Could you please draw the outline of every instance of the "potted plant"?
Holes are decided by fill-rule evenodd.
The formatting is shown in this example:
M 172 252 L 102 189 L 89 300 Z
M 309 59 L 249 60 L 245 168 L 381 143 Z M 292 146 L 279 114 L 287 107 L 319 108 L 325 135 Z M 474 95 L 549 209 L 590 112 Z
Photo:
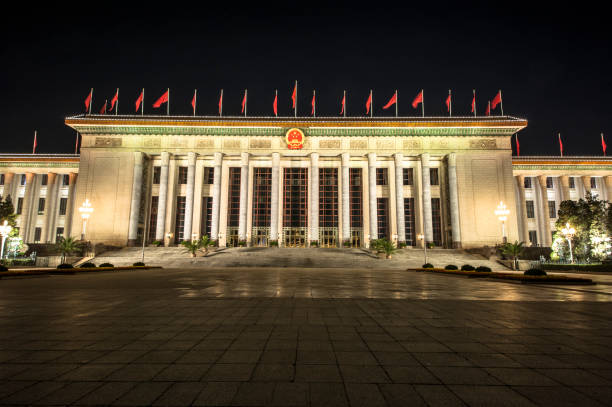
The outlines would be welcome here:
M 191 257 L 195 258 L 198 250 L 201 248 L 201 241 L 199 240 L 194 240 L 188 241 L 190 240 L 185 240 L 181 242 L 181 244 L 191 256 Z
M 390 259 L 391 258 L 393 253 L 394 253 L 398 250 L 397 249 L 392 241 L 388 240 L 390 239 L 382 238 L 384 239 L 380 239 L 379 247 L 383 254 L 384 253 L 386 259 Z
M 319 247 L 319 242 L 316 240 L 311 240 L 310 243 L 310 247 Z
M 269 240 L 269 247 L 278 247 L 279 245 L 279 244 L 278 240 Z
M 504 244 L 501 248 L 502 253 L 506 256 L 510 257 L 513 261 L 513 269 L 518 271 L 519 265 L 518 261 L 520 256 L 525 249 L 524 246 L 524 242 L 515 241 L 515 243 L 509 243 Z
M 152 245 L 156 247 L 160 247 L 162 244 L 162 242 L 158 240 L 155 240 L 151 242 Z
M 342 246 L 346 248 L 350 248 L 352 247 L 352 243 L 351 240 L 347 240 L 349 239 L 345 240 L 344 240 L 342 244 L 344 245 Z
M 247 241 L 245 240 L 239 240 L 238 245 L 240 247 L 246 247 L 247 245 Z
M 208 237 L 208 235 L 205 235 L 200 238 L 200 247 L 204 252 L 203 258 L 207 256 L 209 252 L 209 247 L 213 246 L 215 242 Z

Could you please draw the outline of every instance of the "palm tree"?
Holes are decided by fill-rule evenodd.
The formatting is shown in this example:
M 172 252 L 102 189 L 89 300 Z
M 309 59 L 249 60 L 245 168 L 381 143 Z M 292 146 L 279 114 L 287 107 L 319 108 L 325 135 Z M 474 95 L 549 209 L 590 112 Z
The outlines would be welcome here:
M 201 247 L 204 251 L 204 257 L 206 257 L 209 252 L 209 246 L 212 246 L 213 244 L 213 240 L 210 239 L 208 235 L 205 235 L 201 237 L 200 241 Z
M 390 259 L 392 254 L 397 251 L 397 249 L 395 245 L 391 240 L 384 238 L 379 240 L 379 250 L 380 250 L 385 253 L 387 259 Z
M 56 247 L 62 254 L 61 263 L 65 263 L 66 255 L 69 255 L 80 250 L 82 246 L 82 242 L 71 237 L 63 238 L 65 237 L 59 237 L 56 243 Z
M 524 246 L 524 242 L 515 241 L 515 243 L 508 243 L 504 244 L 501 248 L 502 253 L 507 256 L 511 257 L 513 261 L 513 269 L 518 270 L 518 263 L 519 257 L 523 252 L 525 250 Z
M 207 235 L 203 235 L 199 240 L 185 241 L 181 242 L 181 243 L 191 255 L 192 257 L 196 257 L 197 251 L 202 249 L 204 252 L 204 258 L 209 252 L 209 247 L 214 243 Z

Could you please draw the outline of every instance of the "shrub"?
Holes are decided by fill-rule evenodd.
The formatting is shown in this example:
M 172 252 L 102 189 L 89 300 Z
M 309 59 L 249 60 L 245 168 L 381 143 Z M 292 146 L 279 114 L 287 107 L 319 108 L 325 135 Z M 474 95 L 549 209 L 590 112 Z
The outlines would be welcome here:
M 0 272 L 7 271 L 8 271 L 8 268 L 5 266 L 1 264 L 0 265 Z
M 70 269 L 74 268 L 72 264 L 62 263 L 57 266 L 57 269 Z
M 490 272 L 492 271 L 491 268 L 490 268 L 486 266 L 478 266 L 476 269 L 477 272 Z
M 406 242 L 400 242 L 399 241 L 398 246 L 399 249 L 406 248 L 407 246 Z
M 247 245 L 247 241 L 245 240 L 239 240 L 238 244 L 240 248 L 241 247 L 246 247 Z
M 319 242 L 315 240 L 311 240 L 310 242 L 310 246 L 313 247 L 317 247 L 319 246 Z
M 162 244 L 162 242 L 158 240 L 154 240 L 151 244 L 156 247 L 160 247 Z
M 114 267 L 114 265 L 110 263 L 103 263 L 98 267 Z
M 433 242 L 429 242 L 428 244 L 427 242 L 427 248 L 432 249 L 436 246 L 435 245 Z
M 133 266 L 141 266 L 139 267 L 145 266 L 145 263 L 141 262 L 137 262 L 133 263 Z
M 272 247 L 278 247 L 279 245 L 278 240 L 270 240 L 269 242 L 269 246 Z
M 83 268 L 93 268 L 97 266 L 94 263 L 90 262 L 86 262 L 82 264 L 78 267 Z
M 446 266 L 445 265 L 445 270 L 458 270 L 458 267 L 456 265 L 450 264 Z
M 464 264 L 461 268 L 462 271 L 474 271 L 475 269 L 475 267 L 469 264 Z
M 350 240 L 344 240 L 343 242 L 343 246 L 347 248 L 349 248 L 353 245 L 352 244 Z
M 433 264 L 430 263 L 426 263 L 422 265 L 422 268 L 434 268 Z
M 524 272 L 524 275 L 529 276 L 546 276 L 547 274 L 546 272 L 540 269 L 534 268 L 532 268 Z

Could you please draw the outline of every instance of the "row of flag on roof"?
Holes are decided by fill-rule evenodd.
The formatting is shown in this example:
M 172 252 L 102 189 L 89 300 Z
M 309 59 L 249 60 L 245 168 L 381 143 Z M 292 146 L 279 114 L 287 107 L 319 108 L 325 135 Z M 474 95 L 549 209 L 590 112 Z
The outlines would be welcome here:
M 603 151 L 603 155 L 606 156 L 607 145 L 604 138 L 604 134 L 600 132 L 602 151 Z M 518 132 L 514 135 L 515 137 L 515 143 L 516 155 L 520 157 L 520 145 L 518 136 Z M 558 139 L 560 156 L 562 157 L 564 154 L 562 138 L 560 133 L 558 133 Z
M 119 90 L 118 87 L 109 104 L 106 98 L 98 114 L 118 114 L 119 108 Z M 503 117 L 503 103 L 501 90 L 499 90 L 492 99 L 487 102 L 484 114 L 488 116 L 499 106 L 499 112 Z M 165 105 L 167 114 L 170 115 L 170 90 L 169 88 L 151 104 L 153 108 L 158 109 Z M 420 108 L 422 116 L 425 117 L 424 98 L 424 91 L 422 88 L 413 99 L 411 105 L 414 110 Z M 387 110 L 395 107 L 395 116 L 398 116 L 399 95 L 396 89 L 382 109 Z M 291 105 L 296 118 L 298 113 L 298 81 L 295 82 L 291 96 Z M 373 117 L 374 112 L 373 93 L 371 89 L 364 105 L 366 116 Z M 135 102 L 135 112 L 144 115 L 144 101 L 145 91 L 143 87 Z M 85 110 L 87 114 L 92 114 L 93 98 L 93 87 L 85 99 Z M 347 117 L 347 93 L 345 89 L 340 102 L 340 116 Z M 452 107 L 453 97 L 451 89 L 444 102 L 448 114 L 452 117 L 453 105 Z M 316 108 L 317 98 L 316 90 L 312 90 L 310 115 L 316 117 L 317 112 Z M 242 97 L 241 110 L 241 115 L 247 116 L 248 91 L 246 88 Z M 278 116 L 278 90 L 275 90 L 272 105 L 273 116 Z M 224 93 L 221 88 L 218 103 L 218 115 L 223 116 Z M 196 115 L 198 98 L 196 88 L 191 101 L 191 105 L 194 117 Z M 476 93 L 474 89 L 470 110 L 473 116 L 477 116 Z

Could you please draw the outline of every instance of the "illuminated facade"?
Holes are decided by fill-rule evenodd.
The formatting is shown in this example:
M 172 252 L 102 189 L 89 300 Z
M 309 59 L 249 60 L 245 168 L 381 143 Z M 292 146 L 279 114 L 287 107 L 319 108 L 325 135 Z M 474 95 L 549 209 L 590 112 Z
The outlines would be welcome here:
M 511 136 L 527 125 L 525 120 L 509 116 L 412 118 L 286 118 L 80 115 L 67 118 L 65 123 L 83 135 L 80 156 L 0 155 L 1 193 L 22 200 L 18 226 L 26 242 L 53 242 L 58 234 L 80 237 L 83 225 L 77 208 L 88 198 L 94 208 L 84 237 L 89 241 L 121 246 L 141 244 L 143 238 L 168 245 L 207 234 L 224 246 L 248 245 L 265 246 L 277 241 L 280 246 L 301 247 L 316 243 L 324 247 L 367 246 L 372 239 L 385 237 L 408 246 L 420 246 L 425 241 L 444 248 L 494 245 L 502 240 L 501 224 L 493 213 L 501 200 L 511 209 L 506 228 L 507 238 L 549 245 L 559 200 L 583 196 L 585 186 L 607 199 L 612 182 L 612 161 L 593 158 L 512 157 Z M 65 202 L 65 215 L 60 215 L 61 202 Z

